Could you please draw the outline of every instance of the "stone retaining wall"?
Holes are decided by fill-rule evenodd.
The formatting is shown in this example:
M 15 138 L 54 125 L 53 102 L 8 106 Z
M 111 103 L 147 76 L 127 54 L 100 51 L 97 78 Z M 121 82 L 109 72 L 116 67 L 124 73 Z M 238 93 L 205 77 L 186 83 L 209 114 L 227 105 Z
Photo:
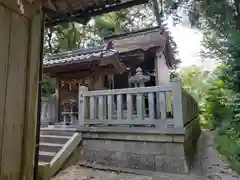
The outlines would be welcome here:
M 111 166 L 126 168 L 148 170 L 157 171 L 171 173 L 184 173 L 188 172 L 188 170 L 184 156 L 184 149 L 182 143 L 158 142 L 127 141 L 101 140 L 87 139 L 89 140 L 84 140 L 83 146 L 86 154 L 86 158 L 88 162 L 93 163 L 104 165 Z
M 199 137 L 201 133 L 201 131 L 198 119 L 194 119 L 196 120 L 191 121 L 191 123 L 186 126 L 185 129 L 185 136 L 184 145 L 186 161 L 187 161 L 189 167 L 192 167 L 194 160 L 197 149 L 197 144 Z
M 186 161 L 184 147 L 184 130 L 164 128 L 165 129 L 151 128 L 117 128 L 113 127 L 105 128 L 97 127 L 99 128 L 89 128 L 81 131 L 83 134 L 83 140 L 81 147 L 77 148 L 74 156 L 80 158 L 79 155 L 81 152 L 81 160 L 88 164 L 99 164 L 105 166 L 110 166 L 124 168 L 155 171 L 170 173 L 179 173 L 184 174 L 189 171 Z

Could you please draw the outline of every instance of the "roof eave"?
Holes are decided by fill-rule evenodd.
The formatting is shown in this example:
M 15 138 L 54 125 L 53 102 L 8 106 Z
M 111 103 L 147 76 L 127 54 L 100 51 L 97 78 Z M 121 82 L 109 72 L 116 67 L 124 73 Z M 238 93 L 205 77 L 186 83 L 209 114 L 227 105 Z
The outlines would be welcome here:
M 46 27 L 50 27 L 58 25 L 62 23 L 69 22 L 74 22 L 87 23 L 90 18 L 102 14 L 120 10 L 123 9 L 137 5 L 147 3 L 150 1 L 148 0 L 128 0 L 128 1 L 118 4 L 114 4 L 111 6 L 103 6 L 89 7 L 88 9 L 82 10 L 78 10 L 74 12 L 70 13 L 70 12 L 67 13 L 57 12 L 51 9 L 44 7 L 43 9 L 47 16 L 49 13 L 49 17 L 53 15 L 54 14 L 57 16 L 50 20 L 52 21 L 46 21 L 45 25 Z

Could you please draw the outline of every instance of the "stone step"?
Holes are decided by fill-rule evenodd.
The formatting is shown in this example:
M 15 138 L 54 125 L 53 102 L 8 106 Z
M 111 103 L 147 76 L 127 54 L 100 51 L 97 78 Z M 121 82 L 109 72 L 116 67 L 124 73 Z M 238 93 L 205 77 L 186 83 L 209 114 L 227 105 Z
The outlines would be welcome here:
M 55 128 L 41 128 L 40 134 L 45 135 L 54 135 L 67 136 L 71 136 L 76 132 L 73 130 L 71 131 L 67 129 Z
M 39 154 L 39 161 L 42 162 L 50 162 L 54 157 L 57 153 L 51 152 L 40 151 Z
M 45 162 L 41 161 L 42 162 L 39 161 L 38 165 L 44 166 L 45 165 L 49 164 L 49 162 Z
M 40 151 L 51 152 L 55 152 L 55 153 L 59 152 L 64 145 L 65 144 L 50 143 L 40 142 Z
M 40 143 L 49 143 L 60 144 L 64 144 L 72 137 L 70 136 L 61 136 L 57 135 L 59 136 L 53 135 L 40 135 Z

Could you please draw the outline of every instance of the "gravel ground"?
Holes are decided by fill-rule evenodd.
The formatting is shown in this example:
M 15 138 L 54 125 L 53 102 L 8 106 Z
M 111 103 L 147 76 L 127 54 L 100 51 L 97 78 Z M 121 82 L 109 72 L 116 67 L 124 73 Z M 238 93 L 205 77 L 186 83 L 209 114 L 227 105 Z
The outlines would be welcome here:
M 205 177 L 197 177 L 193 171 L 192 175 L 169 174 L 154 172 L 151 176 L 147 176 L 125 173 L 121 173 L 110 171 L 99 170 L 95 170 L 90 168 L 85 168 L 78 165 L 72 166 L 58 173 L 56 177 L 52 178 L 52 180 L 240 180 L 240 176 L 235 172 L 232 171 L 231 168 L 222 161 L 217 152 L 213 147 L 213 143 L 210 137 L 213 136 L 204 131 L 200 138 L 200 142 L 205 142 L 199 144 L 201 148 L 199 150 L 200 151 L 198 159 L 199 157 L 202 161 L 204 158 L 204 163 L 201 165 L 205 167 Z M 199 167 L 201 164 L 196 165 Z
M 73 166 L 69 168 L 60 172 L 56 177 L 52 178 L 52 180 L 153 180 L 153 178 L 151 177 L 144 176 L 131 174 L 123 173 L 119 173 L 107 171 L 96 170 L 88 168 L 85 168 L 77 166 Z
M 89 168 L 86 168 L 75 165 L 68 168 L 60 172 L 56 177 L 52 178 L 52 180 L 205 180 L 205 178 L 193 175 L 192 175 L 170 174 L 157 172 L 148 172 L 147 174 L 153 173 L 149 176 L 132 174 L 130 173 L 121 173 L 114 171 L 97 170 Z

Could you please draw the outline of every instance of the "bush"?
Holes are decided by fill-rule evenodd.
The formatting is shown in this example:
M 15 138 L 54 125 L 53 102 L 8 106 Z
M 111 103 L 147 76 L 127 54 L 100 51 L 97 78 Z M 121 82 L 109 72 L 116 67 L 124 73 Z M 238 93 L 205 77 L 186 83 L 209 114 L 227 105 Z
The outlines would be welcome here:
M 222 80 L 215 80 L 217 81 L 213 82 L 211 88 L 210 87 L 206 93 L 204 102 L 200 105 L 201 113 L 200 117 L 201 121 L 200 120 L 201 124 L 204 128 L 208 128 L 213 130 L 221 126 L 223 122 L 224 121 L 230 118 L 232 118 L 232 112 L 231 107 L 227 104 L 229 104 L 230 90 L 224 88 L 224 84 Z

